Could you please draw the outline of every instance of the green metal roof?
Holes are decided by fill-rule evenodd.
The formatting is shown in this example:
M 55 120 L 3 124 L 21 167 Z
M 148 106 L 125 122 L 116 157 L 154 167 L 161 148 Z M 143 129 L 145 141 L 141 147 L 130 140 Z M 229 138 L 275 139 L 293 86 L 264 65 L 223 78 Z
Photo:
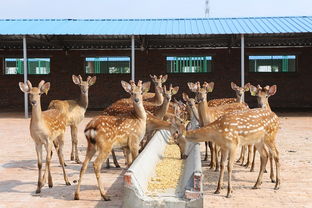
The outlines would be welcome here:
M 174 19 L 0 19 L 0 35 L 201 35 L 236 34 L 271 34 L 294 33 L 308 33 L 312 32 L 312 16 L 295 16 L 291 17 L 256 17 L 234 18 L 208 18 Z

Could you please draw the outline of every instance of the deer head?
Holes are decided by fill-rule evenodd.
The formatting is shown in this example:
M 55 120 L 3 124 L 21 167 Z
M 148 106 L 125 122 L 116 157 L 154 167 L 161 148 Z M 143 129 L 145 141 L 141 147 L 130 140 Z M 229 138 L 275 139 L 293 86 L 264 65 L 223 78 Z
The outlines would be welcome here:
M 155 86 L 155 88 L 160 87 L 162 87 L 162 84 L 165 83 L 168 77 L 168 75 L 160 75 L 158 79 L 156 75 L 150 75 L 151 78 Z
M 142 104 L 142 98 L 143 94 L 147 93 L 149 90 L 151 82 L 144 82 L 143 84 L 141 80 L 139 80 L 137 86 L 132 80 L 128 83 L 124 81 L 121 81 L 122 86 L 126 92 L 128 92 L 131 96 L 131 98 L 135 104 Z
M 164 98 L 168 101 L 170 101 L 173 95 L 177 94 L 177 93 L 179 89 L 179 87 L 177 86 L 173 88 L 171 83 L 170 86 L 168 90 L 167 89 L 166 84 L 163 88 L 163 94 Z
M 89 87 L 93 85 L 94 83 L 95 85 L 96 80 L 96 76 L 90 77 L 92 76 L 88 76 L 86 81 L 83 81 L 81 76 L 80 75 L 76 76 L 77 75 L 72 75 L 72 79 L 74 83 L 80 87 L 82 95 L 83 94 L 88 94 Z
M 250 85 L 250 83 L 245 84 L 244 87 L 240 87 L 238 86 L 233 82 L 231 82 L 231 87 L 236 93 L 237 98 L 241 98 L 244 94 L 244 92 L 249 91 Z
M 263 88 L 259 85 L 257 85 L 257 87 L 250 85 L 250 92 L 252 96 L 256 96 L 257 98 L 258 103 L 259 107 L 264 108 L 270 108 L 268 101 L 268 98 L 276 93 L 277 89 L 277 85 L 269 86 L 268 85 Z
M 28 79 L 27 84 L 26 84 L 22 82 L 19 82 L 19 86 L 22 92 L 30 94 L 29 95 L 29 99 L 32 106 L 36 106 L 40 101 L 41 96 L 43 93 L 47 94 L 50 88 L 50 82 L 45 83 L 45 81 L 43 80 L 41 80 L 37 87 L 32 87 L 32 85 L 30 81 Z
M 184 120 L 176 116 L 172 119 L 171 125 L 170 132 L 174 140 L 174 141 L 179 147 L 181 155 L 181 159 L 186 159 L 187 157 L 185 150 L 186 152 L 186 144 L 187 142 L 184 136 L 186 133 L 186 128 L 187 122 Z
M 195 93 L 196 97 L 195 96 L 196 101 L 200 103 L 200 102 L 207 101 L 207 95 L 208 93 L 213 91 L 214 87 L 214 82 L 209 82 L 211 83 L 204 82 L 201 88 L 200 83 L 201 82 L 191 83 L 193 82 L 189 82 L 187 83 L 190 90 Z

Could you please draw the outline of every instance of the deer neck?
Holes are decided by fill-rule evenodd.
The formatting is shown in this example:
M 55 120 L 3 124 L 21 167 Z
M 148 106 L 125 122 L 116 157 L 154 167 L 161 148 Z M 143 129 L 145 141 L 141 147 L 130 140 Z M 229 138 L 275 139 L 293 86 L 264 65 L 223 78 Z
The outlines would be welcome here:
M 205 100 L 201 102 L 198 105 L 198 111 L 199 119 L 201 126 L 204 126 L 212 122 L 212 120 L 211 116 L 212 112 L 210 108 L 208 106 L 207 100 Z
M 164 99 L 163 103 L 162 104 L 156 114 L 158 118 L 161 118 L 162 119 L 165 115 L 167 112 L 169 108 L 170 103 L 170 99 Z
M 34 106 L 33 104 L 32 109 L 31 124 L 31 126 L 36 125 L 37 125 L 42 122 L 42 112 L 40 99 L 37 104 Z
M 265 102 L 262 104 L 261 108 L 266 109 L 269 111 L 271 111 L 270 105 L 269 104 L 267 100 L 266 102 Z
M 243 95 L 239 95 L 237 92 L 236 96 L 237 96 L 236 98 L 236 102 L 239 103 L 243 103 Z
M 148 115 L 147 128 L 150 130 L 160 130 L 162 129 L 169 130 L 171 126 L 171 123 L 170 123 L 166 121 L 164 121 L 153 116 L 149 114 Z
M 200 128 L 195 130 L 188 131 L 185 133 L 184 134 L 185 139 L 192 142 L 203 142 L 207 141 L 216 142 L 214 141 L 218 140 L 216 134 L 218 134 L 217 130 L 209 126 L 205 126 L 204 128 Z
M 79 106 L 85 109 L 87 109 L 88 105 L 88 92 L 84 93 L 81 92 L 80 97 L 78 101 Z
M 164 98 L 161 91 L 160 93 L 159 90 L 156 89 L 155 91 L 154 102 L 155 104 L 160 105 L 164 102 Z
M 135 114 L 137 118 L 141 119 L 146 120 L 147 117 L 146 112 L 144 108 L 143 103 L 141 100 L 140 103 L 133 103 L 134 109 Z

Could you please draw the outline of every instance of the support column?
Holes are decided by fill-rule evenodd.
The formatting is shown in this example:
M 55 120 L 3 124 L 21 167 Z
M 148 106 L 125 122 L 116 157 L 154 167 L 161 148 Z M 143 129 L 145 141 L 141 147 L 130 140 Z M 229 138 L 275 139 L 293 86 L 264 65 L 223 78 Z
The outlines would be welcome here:
M 245 49 L 244 34 L 241 34 L 241 87 L 244 87 L 245 83 L 245 64 L 244 62 L 245 58 L 244 51 Z M 243 102 L 244 100 L 244 94 L 243 96 Z
M 131 80 L 135 81 L 135 40 L 134 35 L 132 35 L 131 40 Z
M 23 39 L 23 54 L 24 70 L 24 83 L 27 84 L 27 72 L 28 74 L 27 65 L 27 48 L 26 37 L 24 34 Z M 26 93 L 24 93 L 24 106 L 25 118 L 28 118 L 29 113 L 28 112 L 28 94 Z

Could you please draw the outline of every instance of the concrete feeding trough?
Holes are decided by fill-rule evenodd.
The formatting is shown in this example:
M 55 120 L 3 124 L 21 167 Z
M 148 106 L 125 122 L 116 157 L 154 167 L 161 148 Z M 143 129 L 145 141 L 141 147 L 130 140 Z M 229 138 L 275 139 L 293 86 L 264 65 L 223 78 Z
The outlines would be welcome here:
M 162 193 L 149 195 L 148 188 L 148 181 L 155 173 L 156 164 L 162 159 L 166 146 L 169 144 L 170 132 L 162 130 L 157 132 L 142 152 L 128 169 L 124 176 L 124 184 L 123 207 L 131 208 L 140 207 L 144 208 L 161 207 L 172 207 L 176 208 L 189 207 L 203 207 L 203 201 L 202 182 L 203 178 L 201 166 L 200 147 L 198 143 L 188 143 L 187 152 L 188 157 L 184 162 L 184 167 L 182 171 L 179 183 L 175 190 L 169 189 Z

